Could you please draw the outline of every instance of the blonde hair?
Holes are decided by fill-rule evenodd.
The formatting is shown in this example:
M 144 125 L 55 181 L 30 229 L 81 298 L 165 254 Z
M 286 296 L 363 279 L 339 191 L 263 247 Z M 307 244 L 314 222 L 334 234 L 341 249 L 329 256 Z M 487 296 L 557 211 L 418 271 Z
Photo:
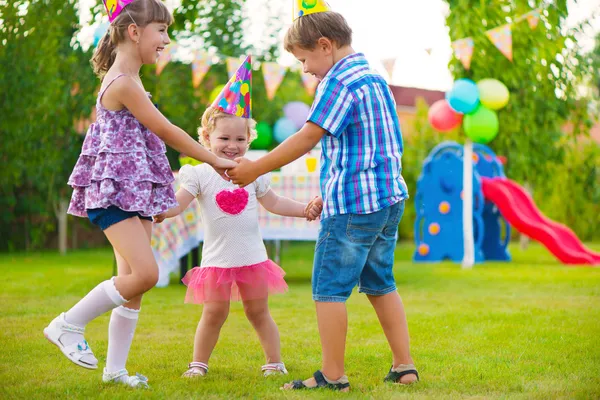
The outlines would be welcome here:
M 201 119 L 201 125 L 198 131 L 199 138 L 198 140 L 205 148 L 210 148 L 210 142 L 209 144 L 208 136 L 215 130 L 217 121 L 221 119 L 230 118 L 241 118 L 227 113 L 217 108 L 211 106 L 206 109 Z M 249 119 L 244 119 L 246 122 L 246 128 L 248 139 L 248 145 L 257 138 L 256 121 L 251 118 Z
M 103 77 L 113 64 L 116 57 L 116 48 L 118 44 L 124 41 L 127 36 L 127 32 L 129 25 L 133 23 L 142 28 L 152 23 L 164 23 L 168 25 L 172 24 L 173 18 L 170 12 L 162 1 L 158 0 L 136 0 L 128 4 L 110 25 L 108 31 L 100 41 L 93 55 L 91 61 L 95 74 L 102 79 Z
M 296 19 L 293 24 L 287 32 L 284 41 L 284 47 L 286 51 L 291 52 L 297 46 L 306 50 L 314 50 L 319 39 L 324 37 L 336 43 L 338 48 L 352 44 L 352 30 L 343 16 L 336 12 L 328 11 L 306 15 Z

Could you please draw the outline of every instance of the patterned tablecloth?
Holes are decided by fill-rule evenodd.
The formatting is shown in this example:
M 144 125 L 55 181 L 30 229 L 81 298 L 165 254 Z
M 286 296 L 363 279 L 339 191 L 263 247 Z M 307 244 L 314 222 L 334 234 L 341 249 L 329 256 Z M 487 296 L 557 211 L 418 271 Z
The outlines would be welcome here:
M 154 226 L 152 241 L 152 246 L 159 268 L 159 281 L 157 286 L 162 287 L 167 286 L 169 282 L 169 274 L 177 270 L 180 258 L 187 254 L 203 241 L 203 232 L 198 201 L 194 201 L 180 216 L 166 220 L 162 223 Z M 259 223 L 264 240 L 289 240 L 312 241 L 317 239 L 319 221 L 309 222 L 301 218 L 283 217 L 269 213 L 264 208 L 259 207 Z M 271 188 L 279 195 L 291 198 L 298 201 L 307 202 L 319 193 L 319 173 L 292 174 L 272 173 Z M 175 174 L 176 180 L 174 185 L 177 191 L 178 185 L 177 174 Z

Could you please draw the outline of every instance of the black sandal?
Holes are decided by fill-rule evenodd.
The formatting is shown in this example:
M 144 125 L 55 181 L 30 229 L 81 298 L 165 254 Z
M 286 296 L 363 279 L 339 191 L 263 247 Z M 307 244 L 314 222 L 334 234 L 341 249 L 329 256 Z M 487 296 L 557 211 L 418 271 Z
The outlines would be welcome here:
M 296 380 L 292 382 L 291 390 L 310 389 L 326 388 L 333 390 L 342 390 L 350 387 L 349 382 L 343 383 L 331 383 L 327 382 L 324 376 L 320 370 L 317 370 L 313 375 L 318 386 L 313 387 L 309 387 L 304 384 L 302 380 Z
M 393 364 L 389 372 L 384 379 L 384 382 L 400 383 L 400 378 L 406 375 L 415 374 L 418 382 L 420 378 L 417 371 L 413 364 L 408 364 L 406 365 L 400 365 L 405 368 L 403 368 L 399 371 L 394 371 Z

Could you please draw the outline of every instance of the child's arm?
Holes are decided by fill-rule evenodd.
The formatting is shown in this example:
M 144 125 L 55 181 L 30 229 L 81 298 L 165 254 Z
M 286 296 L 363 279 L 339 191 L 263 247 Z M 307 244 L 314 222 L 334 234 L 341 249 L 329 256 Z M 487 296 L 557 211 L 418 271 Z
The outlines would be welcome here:
M 228 171 L 228 175 L 233 183 L 244 187 L 254 181 L 260 176 L 286 165 L 299 158 L 313 149 L 327 132 L 326 130 L 311 122 L 307 122 L 298 132 L 287 139 L 273 150 L 256 161 L 251 161 L 243 158 L 235 160 L 239 162 L 238 166 Z
M 118 101 L 125 107 L 146 127 L 158 136 L 174 149 L 195 159 L 209 164 L 223 176 L 226 169 L 236 167 L 236 162 L 218 157 L 206 149 L 193 139 L 184 131 L 170 122 L 153 104 L 141 86 L 132 79 L 119 79 L 111 86 Z
M 155 223 L 161 223 L 165 219 L 174 217 L 182 213 L 189 205 L 193 201 L 195 197 L 186 190 L 184 189 L 179 189 L 176 194 L 176 197 L 178 204 L 177 206 L 170 209 L 164 213 L 154 216 L 153 219 Z
M 279 196 L 272 190 L 268 190 L 268 192 L 262 197 L 258 199 L 259 203 L 268 211 L 274 214 L 285 216 L 293 217 L 306 218 L 310 220 L 315 220 L 318 216 L 318 214 L 315 215 L 315 209 L 312 202 L 307 204 L 296 201 L 286 197 Z

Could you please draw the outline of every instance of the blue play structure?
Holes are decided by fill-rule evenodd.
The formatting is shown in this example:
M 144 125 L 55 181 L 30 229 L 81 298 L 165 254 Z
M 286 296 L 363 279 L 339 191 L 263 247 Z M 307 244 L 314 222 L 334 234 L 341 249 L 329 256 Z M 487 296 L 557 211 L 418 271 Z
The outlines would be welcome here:
M 459 263 L 463 258 L 463 233 L 462 210 L 463 182 L 463 147 L 456 142 L 446 141 L 435 147 L 425 160 L 422 173 L 417 184 L 415 233 L 416 249 L 414 260 L 420 262 L 435 262 L 449 259 Z M 486 145 L 474 144 L 473 155 L 473 226 L 475 249 L 475 263 L 487 260 L 510 261 L 511 258 L 507 250 L 508 242 L 510 238 L 510 226 L 502 216 L 494 204 L 484 199 L 480 177 L 496 178 L 505 177 L 502 164 L 494 152 Z

